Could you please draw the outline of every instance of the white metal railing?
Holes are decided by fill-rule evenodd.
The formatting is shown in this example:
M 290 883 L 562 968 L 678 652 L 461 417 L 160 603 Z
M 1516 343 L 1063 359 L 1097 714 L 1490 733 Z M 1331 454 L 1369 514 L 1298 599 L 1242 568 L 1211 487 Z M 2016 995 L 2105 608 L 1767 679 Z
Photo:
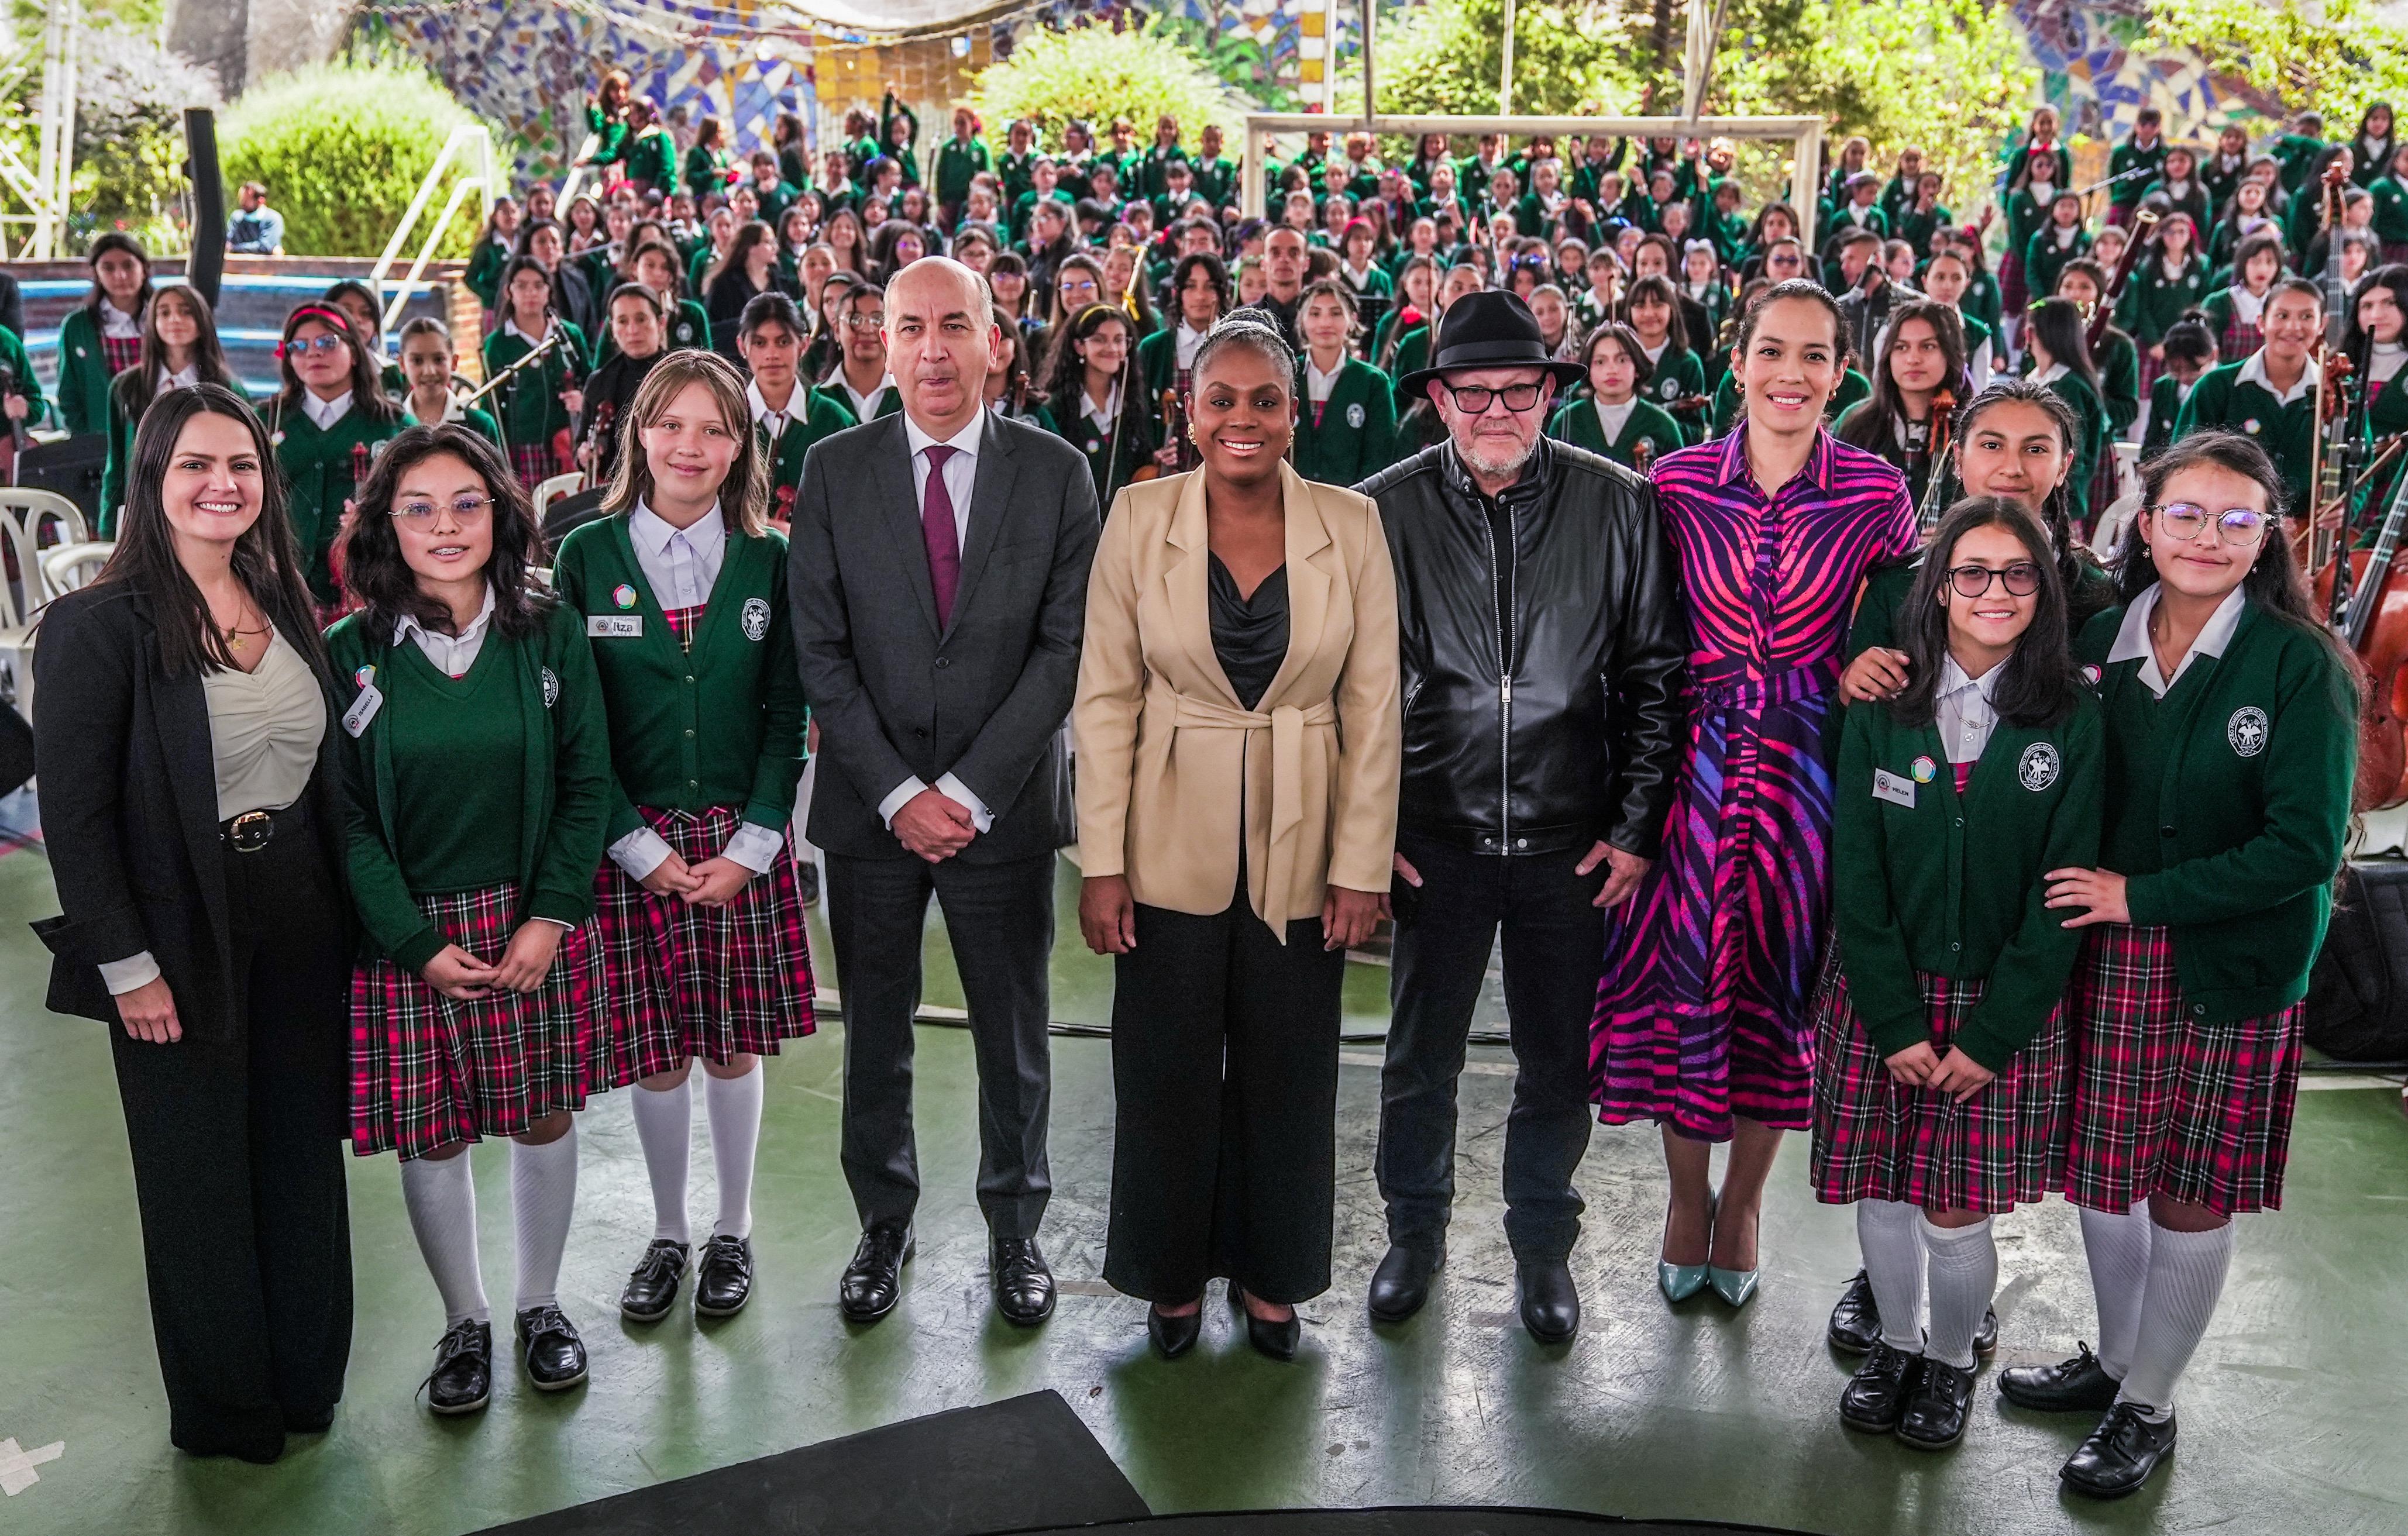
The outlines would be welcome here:
M 489 130 L 482 123 L 454 127 L 367 279 L 369 287 L 382 297 L 387 276 L 444 177 L 456 165 L 464 165 L 468 173 L 456 179 L 439 215 L 426 228 L 425 237 L 406 274 L 393 289 L 380 327 L 389 332 L 398 323 L 409 299 L 423 286 L 423 274 L 463 202 L 473 193 L 480 198 L 479 229 L 490 220 L 494 202 L 501 190 L 496 181 L 494 152 Z
M 22 213 L 0 213 L 0 258 L 8 255 L 5 237 L 7 226 L 31 226 L 16 254 L 30 259 L 48 259 L 58 252 L 64 228 L 73 165 L 77 87 L 77 53 L 81 7 L 80 0 L 52 0 L 46 16 L 41 52 L 41 89 L 36 104 L 37 136 L 36 166 L 29 168 L 14 148 L 0 143 L 0 186 L 28 209 Z M 21 59 L 7 69 L 8 89 L 14 90 L 31 69 Z
M 589 133 L 579 149 L 556 197 L 556 207 L 565 220 L 566 207 L 576 195 L 580 180 L 589 167 L 584 162 L 599 149 L 599 135 Z

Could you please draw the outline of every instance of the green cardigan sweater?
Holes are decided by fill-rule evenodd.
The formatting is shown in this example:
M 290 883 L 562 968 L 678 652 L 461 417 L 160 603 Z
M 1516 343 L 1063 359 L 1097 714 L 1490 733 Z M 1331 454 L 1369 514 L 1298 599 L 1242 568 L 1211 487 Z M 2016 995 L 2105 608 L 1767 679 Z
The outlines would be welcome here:
M 1384 373 L 1358 358 L 1348 356 L 1342 362 L 1318 427 L 1313 424 L 1312 406 L 1305 397 L 1306 387 L 1301 359 L 1296 382 L 1297 414 L 1290 464 L 1305 480 L 1343 486 L 1354 486 L 1397 461 L 1395 387 Z
M 790 821 L 805 760 L 806 711 L 788 616 L 786 590 L 787 540 L 774 530 L 754 538 L 729 531 L 724 562 L 689 653 L 673 634 L 638 561 L 624 516 L 609 516 L 575 529 L 562 541 L 554 565 L 554 586 L 591 646 L 608 719 L 612 775 L 604 847 L 645 825 L 637 806 L 694 812 L 723 805 L 739 806 L 743 821 L 783 834 Z
M 398 435 L 404 423 L 399 409 L 379 417 L 356 403 L 327 430 L 319 429 L 302 407 L 271 402 L 264 413 L 287 490 L 286 507 L 305 566 L 304 575 L 312 594 L 321 604 L 331 603 L 338 594 L 329 564 L 331 549 L 341 528 L 346 502 L 354 495 L 378 446 Z
M 810 447 L 820 440 L 858 423 L 840 392 L 814 387 L 804 393 L 805 410 L 798 414 L 790 414 L 776 443 L 763 445 L 771 455 L 771 517 L 778 522 L 791 522 L 791 509 L 800 484 L 804 463 Z M 755 423 L 756 438 L 766 438 L 766 425 Z
M 100 331 L 89 308 L 79 307 L 68 313 L 61 327 L 59 346 L 58 410 L 70 435 L 101 434 L 107 427 L 108 389 L 113 378 L 101 339 Z
M 1593 398 L 1584 397 L 1567 402 L 1555 413 L 1546 429 L 1548 437 L 1598 453 L 1637 472 L 1636 449 L 1641 442 L 1648 443 L 1651 461 L 1684 445 L 1685 439 L 1678 423 L 1665 411 L 1642 398 L 1636 399 L 1620 433 L 1612 443 L 1606 441 Z
M 2200 656 L 2190 665 L 2210 669 L 2202 679 L 2182 678 L 2167 705 L 2155 705 L 2137 675 L 2141 660 L 2107 663 L 2126 610 L 2120 604 L 2096 616 L 2076 644 L 2079 660 L 2102 668 L 2099 687 L 2103 709 L 2155 708 L 2163 711 L 2163 777 L 2157 792 L 2165 855 L 2159 871 L 2129 878 L 2126 899 L 2134 925 L 2170 926 L 2185 1000 L 2195 1023 L 2217 1025 L 2277 1011 L 2301 999 L 2328 921 L 2349 821 L 2358 752 L 2358 711 L 2344 670 L 2321 638 L 2250 602 L 2221 658 Z M 2114 841 L 2125 768 L 2111 753 L 2106 767 L 2102 845 Z
M 1956 1047 L 1995 1073 L 2034 1037 L 2059 1002 L 2083 939 L 2045 904 L 2050 868 L 2092 867 L 2098 858 L 2104 746 L 2100 705 L 2088 690 L 2077 689 L 2074 710 L 2053 726 L 2019 726 L 2001 719 L 1985 748 L 1963 798 L 1956 795 L 1937 727 L 1901 724 L 1885 705 L 1849 707 L 1834 774 L 1833 926 L 1852 1003 L 1879 1051 L 1886 1056 L 1930 1038 L 1917 971 L 1990 983 L 1956 1038 Z M 1906 807 L 1873 794 L 1877 772 L 1914 799 Z
M 2247 357 L 2212 368 L 2200 378 L 2183 406 L 2172 434 L 2177 441 L 2194 432 L 2212 427 L 2229 428 L 2253 437 L 2268 451 L 2281 472 L 2294 508 L 2304 505 L 2310 490 L 2309 481 L 2315 450 L 2315 390 L 2304 390 L 2286 406 L 2262 385 L 2240 380 Z
M 536 632 L 523 639 L 492 632 L 484 644 L 507 649 L 513 677 L 528 724 L 519 866 L 519 922 L 540 918 L 579 926 L 591 917 L 611 787 L 611 761 L 600 684 L 578 613 L 555 604 Z M 354 901 L 374 948 L 406 969 L 420 971 L 448 940 L 423 917 L 401 872 L 400 851 L 413 832 L 397 819 L 388 726 L 380 707 L 354 733 L 345 722 L 331 723 L 343 732 L 349 793 L 349 863 Z M 363 610 L 348 615 L 328 630 L 326 645 L 348 709 L 356 710 L 361 696 L 390 670 L 393 635 Z

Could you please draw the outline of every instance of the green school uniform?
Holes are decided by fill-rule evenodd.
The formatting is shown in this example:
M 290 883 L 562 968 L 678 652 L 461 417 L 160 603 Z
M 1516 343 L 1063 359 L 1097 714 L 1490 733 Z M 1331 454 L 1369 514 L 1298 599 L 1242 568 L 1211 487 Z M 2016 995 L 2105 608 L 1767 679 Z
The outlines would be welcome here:
M 674 191 L 676 183 L 676 147 L 673 138 L 658 125 L 653 125 L 632 136 L 626 148 L 624 167 L 626 178 L 666 194 Z
M 2208 270 L 2204 258 L 2194 251 L 2174 274 L 2169 275 L 2161 260 L 2150 259 L 2134 269 L 2117 307 L 2114 323 L 2131 334 L 2140 345 L 2155 345 L 2186 311 L 2202 305 L 2208 294 Z
M 2408 243 L 2408 185 L 2395 175 L 2386 175 L 2376 179 L 2368 189 L 2373 201 L 2373 228 L 2381 244 L 2386 248 Z
M 59 345 L 58 411 L 69 433 L 76 435 L 98 433 L 106 430 L 108 388 L 115 372 L 109 366 L 92 307 L 84 306 L 70 311 L 62 323 Z
M 2032 236 L 2048 223 L 2049 206 L 2042 203 L 2027 189 L 2018 189 L 2008 195 L 2006 209 L 2006 250 L 2022 258 L 2027 251 Z M 2033 294 L 2045 294 L 2045 290 L 2032 287 Z M 2053 189 L 2050 196 L 2053 203 L 2055 193 Z
M 2183 194 L 2178 196 L 2164 179 L 2151 180 L 2143 192 L 2143 199 L 2162 199 L 2167 216 L 2181 212 L 2191 219 L 2196 238 L 2201 239 L 2214 223 L 2214 206 L 2208 186 L 2195 175 Z
M 935 189 L 939 204 L 949 206 L 965 200 L 975 176 L 991 170 L 993 162 L 989 149 L 983 139 L 974 136 L 966 141 L 956 137 L 948 139 L 939 148 L 937 157 Z
M 2172 444 L 2176 422 L 2188 393 L 2172 373 L 2161 374 L 2152 384 L 2150 402 L 2149 423 L 2143 441 L 2142 458 L 2144 462 Z
M 681 299 L 667 317 L 663 352 L 684 350 L 710 350 L 711 343 L 711 329 L 708 312 L 700 303 L 692 299 Z M 599 332 L 595 366 L 598 367 L 619 353 L 613 331 L 606 325 Z
M 2070 405 L 2083 427 L 2083 437 L 2076 448 L 2073 473 L 2070 482 L 2077 509 L 2086 507 L 2089 490 L 2101 455 L 2110 452 L 2111 435 L 2108 410 L 2098 391 L 2077 374 L 2067 368 L 2045 386 Z
M 2327 147 L 2327 142 L 2317 136 L 2286 133 L 2278 137 L 2269 152 L 2280 166 L 2279 179 L 2284 191 L 2296 194 L 2304 184 L 2315 159 Z
M 2317 634 L 2248 601 L 2222 656 L 2196 655 L 2162 700 L 2138 679 L 2142 658 L 2109 663 L 2127 610 L 2112 608 L 2090 622 L 2076 649 L 2080 659 L 2101 669 L 2099 686 L 2107 729 L 2100 863 L 2127 876 L 2126 899 L 2134 925 L 2169 926 L 2185 1003 L 2195 1026 L 2214 1026 L 2280 1011 L 2304 997 L 2311 965 L 2322 942 L 2350 815 L 2358 747 L 2358 711 L 2344 666 Z
M 2130 210 L 2139 207 L 2149 185 L 2156 180 L 2164 165 L 2169 146 L 2162 134 L 2154 144 L 2144 147 L 2129 140 L 2116 147 L 2110 155 L 2109 175 L 2112 179 L 2135 171 L 2143 173 L 2116 182 L 2111 193 L 2111 206 Z
M 1232 204 L 1237 198 L 1240 184 L 1238 166 L 1226 158 L 1196 156 L 1189 161 L 1193 175 L 1192 189 L 1195 194 L 1206 198 L 1216 210 Z
M 727 174 L 733 164 L 725 151 L 696 145 L 688 151 L 685 157 L 683 179 L 686 189 L 695 199 L 698 208 L 706 194 L 727 190 Z
M 1158 402 L 1162 393 L 1177 386 L 1177 323 L 1166 319 L 1163 326 L 1139 340 L 1137 354 L 1138 366 L 1149 399 Z
M 491 414 L 477 407 L 471 406 L 463 408 L 457 422 L 499 448 L 505 448 L 497 423 Z M 405 426 L 422 424 L 413 413 L 405 407 L 401 422 Z
M 1010 208 L 1009 235 L 1010 239 L 1016 242 L 1026 240 L 1030 218 L 1040 197 L 1033 187 L 1014 200 Z M 1075 206 L 1075 195 L 1058 182 L 1052 193 L 1043 194 L 1044 198 L 1063 204 L 1067 210 Z
M 1022 195 L 1033 189 L 1033 166 L 1038 156 L 1035 151 L 1015 154 L 1007 150 L 995 156 L 995 168 L 998 180 L 1001 206 L 1009 211 Z
M 571 427 L 570 415 L 559 396 L 574 378 L 581 379 L 589 369 L 589 352 L 582 333 L 572 322 L 559 321 L 567 340 L 497 392 L 498 420 L 514 447 L 550 446 L 555 434 Z M 489 380 L 533 350 L 533 345 L 509 330 L 498 328 L 486 337 L 482 350 L 483 366 Z
M 624 117 L 607 117 L 599 105 L 589 103 L 584 110 L 589 130 L 596 138 L 597 146 L 591 157 L 591 163 L 597 165 L 607 165 L 623 160 L 629 134 L 629 126 Z
M 2371 438 L 2377 442 L 2408 431 L 2408 368 L 2375 388 L 2367 417 Z M 2392 466 L 2377 473 L 2364 490 L 2359 509 L 2359 527 L 2363 541 L 2371 541 L 2378 530 L 2403 472 L 2396 459 Z
M 2105 752 L 2100 704 L 2086 689 L 2076 689 L 2072 711 L 2055 725 L 2031 726 L 1999 721 L 1959 797 L 1936 725 L 1906 725 L 1885 705 L 1848 708 L 1833 778 L 1833 922 L 1851 1001 L 1876 1048 L 1886 1056 L 1929 1040 L 1929 1022 L 1916 972 L 1989 983 L 1955 1038 L 1956 1046 L 1991 1071 L 2001 1070 L 2056 1011 L 2084 938 L 2047 905 L 2046 871 L 2096 865 Z
M 737 806 L 744 822 L 785 834 L 805 761 L 806 709 L 795 655 L 786 596 L 787 540 L 774 529 L 754 537 L 729 529 L 723 564 L 688 651 L 670 628 L 635 555 L 626 516 L 612 516 L 577 528 L 563 540 L 554 562 L 554 582 L 566 609 L 577 616 L 592 651 L 607 717 L 612 773 L 603 846 L 648 825 L 636 808 L 700 813 L 718 806 Z
M 1650 462 L 1684 444 L 1685 437 L 1678 423 L 1661 409 L 1644 399 L 1635 399 L 1618 435 L 1609 443 L 1594 400 L 1584 397 L 1566 403 L 1555 413 L 1546 429 L 1549 438 L 1598 453 L 1638 473 L 1638 450 L 1644 444 Z
M 2093 358 L 2100 377 L 2100 398 L 2107 412 L 2110 439 L 2120 440 L 2125 438 L 2132 423 L 2138 418 L 2140 405 L 2138 349 L 2131 336 L 2111 324 L 2102 334 Z
M 1946 206 L 1935 204 L 1930 210 L 1920 210 L 1910 205 L 1899 208 L 1891 215 L 1890 222 L 1895 237 L 1907 241 L 1920 261 L 1929 257 L 1933 238 L 1940 230 L 1951 226 L 1954 218 Z
M 6 326 L 0 326 L 0 370 L 5 370 L 7 380 L 6 395 L 24 399 L 29 409 L 23 423 L 29 429 L 40 421 L 46 403 L 39 380 L 21 338 Z M 108 395 L 113 402 L 114 393 L 111 389 Z
M 1104 433 L 1084 411 L 1084 401 L 1074 396 L 1070 401 L 1049 404 L 1057 434 L 1077 448 L 1089 466 L 1100 507 L 1108 513 L 1118 492 L 1128 484 L 1138 470 L 1151 467 L 1156 447 L 1154 412 L 1144 400 L 1124 401 L 1111 434 Z
M 2068 262 L 2088 254 L 2092 242 L 2088 230 L 2078 225 L 2070 243 L 2060 244 L 2055 237 L 2056 225 L 2043 225 L 2036 229 L 2023 246 L 2025 279 L 2029 295 L 2035 299 L 2054 294 L 2059 274 Z
M 399 642 L 361 610 L 332 626 L 326 641 L 349 715 L 360 728 L 343 723 L 349 798 L 349 861 L 353 898 L 372 943 L 402 969 L 420 971 L 448 940 L 422 916 L 414 897 L 509 880 L 518 885 L 518 922 L 544 919 L 580 926 L 592 915 L 595 874 L 602 857 L 610 771 L 609 740 L 598 678 L 577 613 L 555 604 L 534 633 L 521 638 L 491 629 L 469 673 L 455 682 L 436 670 L 412 641 Z M 361 701 L 370 686 L 382 696 L 371 709 Z
M 804 393 L 802 412 L 789 415 L 775 443 L 767 441 L 767 423 L 756 421 L 754 431 L 772 465 L 770 518 L 779 522 L 791 522 L 791 508 L 799 488 L 805 458 L 810 447 L 819 440 L 858 423 L 840 393 L 814 387 Z
M 495 308 L 499 302 L 501 276 L 509 259 L 510 244 L 504 240 L 490 238 L 480 241 L 469 261 L 462 280 L 488 309 Z
M 329 565 L 330 550 L 342 525 L 345 502 L 354 497 L 358 485 L 366 479 L 376 447 L 399 434 L 402 424 L 399 411 L 376 415 L 356 401 L 329 429 L 320 430 L 297 400 L 288 405 L 279 400 L 265 412 L 280 470 L 287 487 L 286 505 L 305 567 L 304 576 L 313 596 L 321 604 L 332 603 L 338 594 Z
M 2315 388 L 2301 389 L 2288 404 L 2282 403 L 2263 383 L 2241 379 L 2248 358 L 2216 366 L 2200 377 L 2183 407 L 2172 435 L 2176 441 L 2201 428 L 2219 427 L 2239 431 L 2256 438 L 2272 457 L 2283 477 L 2294 509 L 2305 504 L 2310 492 L 2310 472 L 2315 452 Z
M 1673 418 L 1689 444 L 1700 442 L 1705 438 L 1705 404 L 1684 405 L 1683 401 L 1704 401 L 1709 394 L 1703 365 L 1697 353 L 1683 346 L 1669 344 L 1654 362 L 1656 367 L 1643 392 L 1650 401 Z
M 1291 454 L 1291 465 L 1305 480 L 1352 487 L 1392 464 L 1397 458 L 1394 385 L 1386 374 L 1361 359 L 1349 356 L 1342 361 L 1326 401 L 1321 403 L 1319 425 L 1314 421 L 1315 406 L 1306 398 L 1305 363 L 1300 358 L 1296 383 L 1298 412 Z

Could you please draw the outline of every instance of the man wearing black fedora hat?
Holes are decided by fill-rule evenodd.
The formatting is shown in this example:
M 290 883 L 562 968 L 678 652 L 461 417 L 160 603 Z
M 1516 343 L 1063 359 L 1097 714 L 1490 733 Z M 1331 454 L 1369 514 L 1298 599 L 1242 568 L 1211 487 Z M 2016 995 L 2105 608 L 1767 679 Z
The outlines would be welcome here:
M 1392 907 L 1396 929 L 1377 1170 L 1392 1244 L 1369 1285 L 1373 1318 L 1398 1324 L 1421 1309 L 1442 1258 L 1454 1183 L 1456 1079 L 1491 949 L 1502 928 L 1505 1001 L 1518 1066 L 1504 1149 L 1505 1221 L 1526 1327 L 1544 1343 L 1570 1339 L 1580 1305 L 1569 1264 L 1584 1205 L 1571 1181 L 1588 1141 L 1588 1027 L 1604 956 L 1604 909 L 1628 897 L 1657 851 L 1683 736 L 1681 690 L 1689 637 L 1674 564 L 1648 482 L 1603 458 L 1541 435 L 1555 393 L 1583 377 L 1578 365 L 1550 359 L 1528 307 L 1507 291 L 1464 294 L 1446 309 L 1429 366 L 1405 375 L 1400 394 L 1432 400 L 1449 438 L 1356 487 L 1377 500 L 1396 566 L 1405 740 Z

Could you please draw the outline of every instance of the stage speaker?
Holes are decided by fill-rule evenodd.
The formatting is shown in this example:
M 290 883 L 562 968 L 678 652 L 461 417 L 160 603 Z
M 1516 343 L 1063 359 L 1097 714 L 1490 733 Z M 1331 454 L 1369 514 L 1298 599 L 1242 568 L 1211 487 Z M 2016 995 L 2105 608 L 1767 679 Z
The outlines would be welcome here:
M 213 310 L 218 307 L 226 249 L 227 207 L 218 154 L 212 109 L 193 107 L 182 113 L 188 151 L 187 174 L 192 189 L 194 211 L 191 254 L 187 268 L 187 281 L 208 301 Z

